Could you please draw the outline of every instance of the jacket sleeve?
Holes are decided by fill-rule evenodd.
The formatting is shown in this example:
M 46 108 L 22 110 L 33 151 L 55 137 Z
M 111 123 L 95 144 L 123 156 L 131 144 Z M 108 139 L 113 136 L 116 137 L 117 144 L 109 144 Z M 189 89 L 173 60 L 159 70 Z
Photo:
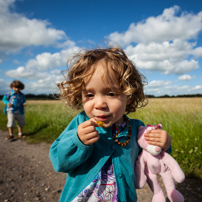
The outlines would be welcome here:
M 86 160 L 92 153 L 94 146 L 92 145 L 88 146 L 83 144 L 79 139 L 77 135 L 77 128 L 79 124 L 86 120 L 79 114 L 74 118 L 68 126 L 62 133 L 59 137 L 59 138 L 55 140 L 50 148 L 49 157 L 52 162 L 54 169 L 58 172 L 68 172 L 76 168 Z
M 172 145 L 170 145 L 170 146 L 166 152 L 169 154 L 171 154 L 172 150 Z
M 26 103 L 26 99 L 24 93 L 23 96 L 23 104 Z
M 9 102 L 8 96 L 6 95 L 4 95 L 2 99 L 3 103 L 7 105 Z

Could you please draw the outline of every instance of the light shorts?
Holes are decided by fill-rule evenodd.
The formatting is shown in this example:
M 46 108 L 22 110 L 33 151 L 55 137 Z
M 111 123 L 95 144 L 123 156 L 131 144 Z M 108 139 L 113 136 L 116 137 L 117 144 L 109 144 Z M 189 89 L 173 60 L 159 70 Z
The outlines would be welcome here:
M 24 114 L 15 113 L 8 111 L 7 113 L 7 117 L 8 121 L 7 125 L 8 129 L 10 127 L 15 127 L 15 119 L 17 122 L 19 127 L 23 127 L 25 124 L 25 118 Z

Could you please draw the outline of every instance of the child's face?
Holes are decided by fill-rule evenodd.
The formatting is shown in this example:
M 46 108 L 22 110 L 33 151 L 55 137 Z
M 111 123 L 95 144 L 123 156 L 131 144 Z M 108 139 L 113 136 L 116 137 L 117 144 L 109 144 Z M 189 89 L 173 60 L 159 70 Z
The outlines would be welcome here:
M 21 89 L 17 87 L 15 87 L 11 88 L 16 92 L 14 93 L 19 93 Z
M 127 97 L 126 95 L 122 94 L 117 94 L 112 90 L 103 77 L 104 72 L 102 63 L 99 63 L 95 72 L 89 81 L 86 83 L 85 88 L 82 92 L 82 96 L 83 106 L 84 110 L 89 118 L 94 118 L 104 122 L 104 127 L 109 127 L 113 124 L 115 123 L 119 124 L 123 123 L 123 116 L 125 112 L 127 104 L 128 104 Z M 114 81 L 114 85 L 118 88 L 118 84 L 117 81 Z

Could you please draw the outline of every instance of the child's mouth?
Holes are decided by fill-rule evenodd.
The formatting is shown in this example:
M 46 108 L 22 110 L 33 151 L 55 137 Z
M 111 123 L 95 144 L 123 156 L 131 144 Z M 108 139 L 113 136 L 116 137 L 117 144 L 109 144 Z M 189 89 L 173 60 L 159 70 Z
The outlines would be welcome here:
M 105 122 L 108 118 L 110 116 L 96 116 L 96 118 L 103 122 Z

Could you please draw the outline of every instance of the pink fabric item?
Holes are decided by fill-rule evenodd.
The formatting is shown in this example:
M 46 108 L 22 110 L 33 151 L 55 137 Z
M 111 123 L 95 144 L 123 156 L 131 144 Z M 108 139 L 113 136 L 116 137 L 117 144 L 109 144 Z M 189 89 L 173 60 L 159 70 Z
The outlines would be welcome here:
M 154 194 L 151 202 L 165 202 L 166 200 L 164 196 L 163 192 L 159 184 L 157 174 L 160 174 L 164 183 L 167 193 L 169 200 L 173 202 L 184 202 L 184 199 L 181 193 L 176 190 L 175 187 L 174 180 L 179 183 L 184 182 L 185 176 L 179 165 L 174 158 L 167 153 L 162 150 L 159 154 L 152 155 L 152 154 L 148 152 L 151 148 L 158 152 L 160 148 L 156 146 L 151 147 L 144 138 L 144 134 L 145 134 L 147 130 L 154 130 L 155 126 L 150 125 L 146 127 L 142 126 L 139 127 L 138 142 L 140 146 L 143 150 L 141 154 L 140 154 L 136 163 L 136 171 L 135 169 L 136 177 L 136 187 L 141 188 L 145 185 L 146 181 Z M 159 123 L 156 128 L 160 128 L 162 127 Z M 147 149 L 149 145 L 150 149 Z M 151 152 L 154 153 L 156 152 Z

